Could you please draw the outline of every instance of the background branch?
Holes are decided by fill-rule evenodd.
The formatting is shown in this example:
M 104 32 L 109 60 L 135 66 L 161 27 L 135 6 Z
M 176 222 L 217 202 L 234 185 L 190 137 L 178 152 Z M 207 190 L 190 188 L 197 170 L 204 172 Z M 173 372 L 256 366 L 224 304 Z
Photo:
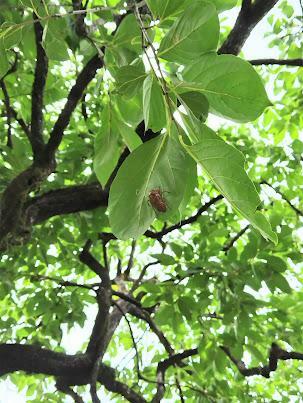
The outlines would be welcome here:
M 294 210 L 297 215 L 302 216 L 303 216 L 303 211 L 298 208 L 288 199 L 286 195 L 277 188 L 276 188 L 272 185 L 266 181 L 264 180 L 262 180 L 260 184 L 265 184 L 271 188 L 278 194 L 282 197 L 282 199 Z
M 256 59 L 254 60 L 249 60 L 249 62 L 253 65 L 279 65 L 294 66 L 303 67 L 303 59 L 287 59 L 283 60 L 273 59 Z
M 211 201 L 206 203 L 198 209 L 198 211 L 192 216 L 186 219 L 182 220 L 177 224 L 165 228 L 161 231 L 157 232 L 154 232 L 149 230 L 145 232 L 145 235 L 150 238 L 157 238 L 155 239 L 161 238 L 165 235 L 177 229 L 179 229 L 186 225 L 196 222 L 203 212 L 207 211 L 210 207 L 219 201 L 223 199 L 223 195 L 219 195 L 209 200 Z
M 247 0 L 243 0 L 241 9 L 238 16 L 235 24 L 228 36 L 218 51 L 219 54 L 231 54 L 238 55 L 244 44 L 248 38 L 251 32 L 258 23 L 274 6 L 279 0 L 257 0 L 252 4 Z
M 50 134 L 49 140 L 46 146 L 46 156 L 48 159 L 52 159 L 63 138 L 64 131 L 68 125 L 72 114 L 76 107 L 78 103 L 81 99 L 88 85 L 92 80 L 95 76 L 98 69 L 103 67 L 103 61 L 98 55 L 94 55 L 84 67 L 78 76 L 74 85 L 68 94 L 67 101 L 56 122 Z
M 266 378 L 270 378 L 270 373 L 276 370 L 278 364 L 278 360 L 288 360 L 290 359 L 303 360 L 303 354 L 296 352 L 289 352 L 280 348 L 276 343 L 272 343 L 271 348 L 269 352 L 268 364 L 264 366 L 253 367 L 248 369 L 245 364 L 242 360 L 239 360 L 233 356 L 229 348 L 221 345 L 221 348 L 230 359 L 234 363 L 241 374 L 246 377 L 256 375 L 260 375 Z
M 31 122 L 30 141 L 32 148 L 35 161 L 43 162 L 41 158 L 43 158 L 44 143 L 43 138 L 43 100 L 44 92 L 48 70 L 48 58 L 42 45 L 43 35 L 43 28 L 35 12 L 33 15 L 34 22 L 34 26 L 36 49 L 36 62 L 32 92 Z
M 176 364 L 180 364 L 180 362 L 184 359 L 194 355 L 198 354 L 198 349 L 196 348 L 194 349 L 186 350 L 181 353 L 175 354 L 164 360 L 160 362 L 159 363 L 157 367 L 157 390 L 156 394 L 152 400 L 152 403 L 159 403 L 162 399 L 164 397 L 165 391 L 165 374 L 168 368 Z

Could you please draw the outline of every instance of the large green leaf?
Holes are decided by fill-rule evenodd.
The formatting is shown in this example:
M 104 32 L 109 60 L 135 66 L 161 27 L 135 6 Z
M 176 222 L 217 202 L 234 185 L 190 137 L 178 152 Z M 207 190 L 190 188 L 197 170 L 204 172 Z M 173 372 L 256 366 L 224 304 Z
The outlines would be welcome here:
M 233 55 L 220 55 L 210 54 L 203 57 L 192 65 L 187 67 L 182 74 L 185 82 L 177 85 L 176 91 L 201 91 L 208 99 L 210 106 L 212 112 L 224 117 L 241 122 L 247 122 L 256 119 L 270 103 L 260 77 L 249 63 Z
M 146 129 L 149 128 L 156 132 L 164 128 L 166 124 L 166 112 L 164 100 L 162 93 L 162 91 L 157 79 L 152 75 L 148 75 L 145 80 L 143 84 L 143 108 L 144 120 Z
M 140 91 L 139 93 L 130 99 L 128 99 L 119 95 L 115 97 L 116 105 L 119 112 L 123 120 L 131 126 L 135 127 L 142 121 L 143 117 L 142 95 Z
M 6 74 L 9 69 L 9 63 L 6 51 L 3 44 L 3 42 L 0 38 L 0 79 Z
M 226 143 L 209 128 L 202 124 L 195 122 L 195 126 L 187 125 L 188 130 L 194 130 L 190 133 L 193 143 L 191 146 L 183 144 L 190 154 L 202 167 L 208 176 L 222 194 L 229 202 L 237 212 L 244 216 L 264 237 L 276 243 L 277 241 L 277 236 L 272 230 L 270 224 L 262 214 L 256 210 L 260 202 L 258 194 L 254 185 L 244 170 L 244 165 L 245 161 L 242 153 L 232 146 Z
M 118 92 L 129 98 L 131 98 L 141 91 L 143 83 L 146 77 L 145 72 L 140 67 L 129 65 L 131 66 L 124 66 L 117 70 L 116 74 L 117 88 Z
M 138 135 L 133 128 L 129 126 L 124 122 L 120 120 L 117 123 L 118 130 L 122 137 L 129 150 L 132 151 L 142 144 L 142 141 Z
M 171 16 L 177 13 L 184 3 L 184 0 L 146 0 L 146 2 L 153 15 L 156 19 L 162 20 L 169 16 Z
M 219 13 L 223 11 L 228 10 L 236 6 L 238 2 L 238 0 L 213 0 L 213 2 L 215 5 Z
M 189 91 L 190 92 L 185 92 L 181 94 L 180 93 L 179 99 L 180 98 L 183 105 L 185 104 L 191 111 L 199 120 L 204 121 L 207 119 L 209 108 L 209 104 L 207 98 L 201 92 Z
M 100 130 L 97 134 L 95 141 L 94 147 L 95 151 L 94 162 L 94 170 L 98 179 L 102 186 L 104 186 L 109 178 L 115 167 L 117 163 L 119 157 L 118 138 L 118 130 L 116 118 L 113 114 L 112 109 L 110 105 L 106 105 L 103 110 L 101 116 L 102 121 L 102 125 Z
M 170 61 L 182 64 L 188 64 L 191 60 L 192 62 L 206 53 L 216 49 L 218 43 L 219 33 L 219 22 L 216 9 L 213 4 L 198 0 L 192 3 L 176 21 L 161 42 L 159 52 L 159 57 L 163 58 Z
M 191 158 L 187 154 L 175 137 L 166 135 L 161 135 L 139 146 L 124 162 L 118 172 L 111 186 L 109 198 L 109 219 L 113 233 L 120 239 L 137 238 L 146 231 L 157 215 L 160 218 L 165 218 L 173 214 L 178 208 L 183 199 L 185 189 L 184 184 L 191 173 L 192 166 L 189 162 Z M 154 189 L 160 189 L 166 202 L 167 209 L 167 213 L 161 213 L 155 210 L 149 203 L 149 192 Z
M 141 31 L 134 14 L 128 14 L 122 21 L 118 28 L 113 40 L 110 45 L 110 47 L 121 48 L 125 48 L 129 49 L 138 53 L 142 50 L 142 44 Z

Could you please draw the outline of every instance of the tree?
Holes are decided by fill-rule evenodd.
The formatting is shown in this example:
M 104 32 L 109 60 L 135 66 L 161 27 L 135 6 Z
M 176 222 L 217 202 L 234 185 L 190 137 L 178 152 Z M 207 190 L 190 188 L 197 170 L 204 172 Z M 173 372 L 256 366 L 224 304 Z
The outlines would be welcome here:
M 302 61 L 300 47 L 300 18 L 285 0 L 243 0 L 234 28 L 224 27 L 223 11 L 237 6 L 237 0 L 214 0 L 78 1 L 3 0 L 0 7 L 1 161 L 1 192 L 0 228 L 1 264 L 0 375 L 6 376 L 27 393 L 29 402 L 62 402 L 70 396 L 75 402 L 99 401 L 102 392 L 108 401 L 158 402 L 162 400 L 195 402 L 240 401 L 301 401 L 300 362 L 303 358 L 302 305 L 302 161 L 303 143 L 299 136 L 302 125 Z M 247 61 L 238 56 L 250 32 L 275 7 L 268 20 L 272 28 L 270 46 L 275 48 L 280 58 Z M 78 352 L 73 354 L 61 345 L 76 325 L 92 330 Z M 209 113 L 224 117 L 224 122 L 216 132 L 209 127 Z M 268 97 L 263 84 L 274 88 Z

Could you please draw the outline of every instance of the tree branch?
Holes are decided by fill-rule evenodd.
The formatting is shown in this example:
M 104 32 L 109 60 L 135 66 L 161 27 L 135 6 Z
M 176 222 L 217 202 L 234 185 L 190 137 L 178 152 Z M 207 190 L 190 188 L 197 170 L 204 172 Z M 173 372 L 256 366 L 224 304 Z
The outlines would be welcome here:
M 253 367 L 248 369 L 245 364 L 242 360 L 239 360 L 233 356 L 229 348 L 221 345 L 221 348 L 230 359 L 234 363 L 241 374 L 246 377 L 256 375 L 260 375 L 266 378 L 270 378 L 270 373 L 276 370 L 278 364 L 278 360 L 286 360 L 290 359 L 303 360 L 303 354 L 296 352 L 289 352 L 280 348 L 276 343 L 272 343 L 271 348 L 269 352 L 268 364 L 264 366 Z
M 6 73 L 0 80 L 0 85 L 3 93 L 4 99 L 4 103 L 6 111 L 7 125 L 8 125 L 7 134 L 7 145 L 9 148 L 13 148 L 12 138 L 11 125 L 11 119 L 13 116 L 13 108 L 11 107 L 10 100 L 6 85 L 4 79 L 9 75 L 16 71 L 17 67 L 18 58 L 18 54 L 16 52 L 15 54 L 15 58 L 14 62 L 10 68 Z
M 303 59 L 287 59 L 283 60 L 273 59 L 256 59 L 254 60 L 249 60 L 249 62 L 253 65 L 279 65 L 294 66 L 303 67 Z
M 57 382 L 56 385 L 57 389 L 63 393 L 70 396 L 74 401 L 76 403 L 84 403 L 83 399 L 70 387 L 63 384 L 60 384 L 60 382 Z
M 11 116 L 12 118 L 11 112 L 10 99 L 7 90 L 4 80 L 5 79 L 1 79 L 0 81 L 0 85 L 3 93 L 4 99 L 4 103 L 6 111 L 6 116 L 8 128 L 7 129 L 7 145 L 9 148 L 13 148 L 12 138 L 11 121 Z
M 38 224 L 56 215 L 69 214 L 78 212 L 91 210 L 101 206 L 107 206 L 108 198 L 108 191 L 102 190 L 101 186 L 97 183 L 94 183 L 86 185 L 79 185 L 67 187 L 60 189 L 56 189 L 29 200 L 25 206 L 25 209 L 28 223 L 33 225 Z
M 177 229 L 179 229 L 186 225 L 196 222 L 203 212 L 207 211 L 210 207 L 219 201 L 223 199 L 223 195 L 218 195 L 210 200 L 198 209 L 198 211 L 192 216 L 179 222 L 178 224 L 175 224 L 169 227 L 164 228 L 163 230 L 158 232 L 154 232 L 149 230 L 145 232 L 146 236 L 151 238 L 158 239 L 162 238 L 165 235 Z
M 100 59 L 99 55 L 96 55 L 90 59 L 76 79 L 76 82 L 70 91 L 68 96 L 67 101 L 56 122 L 50 134 L 50 138 L 46 146 L 46 157 L 49 161 L 52 159 L 62 140 L 64 133 L 64 131 L 68 125 L 72 114 L 83 95 L 86 88 L 95 76 L 96 73 L 99 68 L 103 67 L 103 60 Z
M 128 262 L 127 267 L 123 273 L 126 279 L 129 277 L 130 273 L 131 270 L 133 266 L 134 256 L 136 245 L 136 240 L 132 240 L 130 256 Z
M 90 357 L 84 354 L 70 355 L 62 353 L 54 352 L 36 345 L 12 344 L 0 344 L 0 376 L 2 376 L 17 371 L 23 371 L 29 374 L 43 374 L 58 377 L 63 377 L 65 384 L 69 386 L 74 385 L 86 385 L 90 383 L 90 377 L 92 365 L 92 361 Z M 132 389 L 123 383 L 116 380 L 115 370 L 105 364 L 101 364 L 99 370 L 98 377 L 98 381 L 105 386 L 106 389 L 114 393 L 118 393 L 132 403 L 146 403 L 145 399 Z
M 157 390 L 156 394 L 152 400 L 152 403 L 159 403 L 162 399 L 164 397 L 165 391 L 165 374 L 168 368 L 173 365 L 181 363 L 183 359 L 187 358 L 194 355 L 198 354 L 198 349 L 196 348 L 194 349 L 186 350 L 181 353 L 175 354 L 164 360 L 160 362 L 159 363 L 157 367 Z
M 164 334 L 157 326 L 151 317 L 151 316 L 147 311 L 142 309 L 135 306 L 131 306 L 129 309 L 129 313 L 134 316 L 146 322 L 149 326 L 151 330 L 155 333 L 158 338 L 160 342 L 164 347 L 166 351 L 169 355 L 170 356 L 174 354 L 174 350 L 168 340 Z
M 87 33 L 86 34 L 85 19 L 85 11 L 86 7 L 83 7 L 82 4 L 82 0 L 72 0 L 73 10 L 76 11 L 83 11 L 83 13 L 77 13 L 75 16 L 75 20 L 76 20 L 75 24 L 75 28 L 76 34 L 80 37 L 86 37 Z
M 230 240 L 227 244 L 226 243 L 222 249 L 225 253 L 226 254 L 233 246 L 242 235 L 249 229 L 250 225 L 251 224 L 248 224 L 240 230 L 234 237 L 230 239 Z
M 92 332 L 86 351 L 86 353 L 94 357 L 95 362 L 94 363 L 91 376 L 91 387 L 90 389 L 93 403 L 101 403 L 97 395 L 96 385 L 101 361 L 106 350 L 107 344 L 107 340 L 106 338 L 108 330 L 109 320 L 109 312 L 112 301 L 111 281 L 109 275 L 109 268 L 107 264 L 107 260 L 105 257 L 105 268 L 90 254 L 89 250 L 92 242 L 88 240 L 79 256 L 81 262 L 85 264 L 100 277 L 101 283 L 97 293 L 98 311 L 93 328 Z
M 43 35 L 43 28 L 38 19 L 37 15 L 33 13 L 36 48 L 36 62 L 32 92 L 31 124 L 30 141 L 33 152 L 34 160 L 41 162 L 41 158 L 43 158 L 44 143 L 43 136 L 43 99 L 48 69 L 48 58 L 42 45 Z
M 234 26 L 227 38 L 218 51 L 219 54 L 231 54 L 238 55 L 245 42 L 249 36 L 251 32 L 258 23 L 271 9 L 279 0 L 256 0 L 252 5 L 250 0 L 243 0 L 241 9 Z
M 18 117 L 18 114 L 12 106 L 10 104 L 10 111 L 11 115 L 18 123 L 21 128 L 28 138 L 30 140 L 31 133 L 29 128 L 27 124 L 25 122 L 21 117 Z
M 260 185 L 265 184 L 271 188 L 278 194 L 282 197 L 282 199 L 294 210 L 297 215 L 302 216 L 303 216 L 303 211 L 298 208 L 288 199 L 286 195 L 269 183 L 267 181 L 263 180 L 259 183 L 262 184 Z
M 109 312 L 111 305 L 111 298 L 112 294 L 111 289 L 111 282 L 109 276 L 109 271 L 107 267 L 103 267 L 91 254 L 89 250 L 92 242 L 88 241 L 79 256 L 81 262 L 85 264 L 100 277 L 101 283 L 98 292 L 98 304 L 99 308 L 97 314 L 89 343 L 86 352 L 92 356 L 98 355 L 98 359 L 102 359 L 105 349 L 105 341 L 108 328 Z

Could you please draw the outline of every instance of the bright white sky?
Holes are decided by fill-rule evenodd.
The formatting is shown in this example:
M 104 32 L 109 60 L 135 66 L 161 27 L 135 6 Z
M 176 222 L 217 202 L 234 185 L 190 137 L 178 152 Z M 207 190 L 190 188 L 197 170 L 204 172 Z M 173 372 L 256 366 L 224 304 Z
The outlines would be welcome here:
M 244 54 L 246 59 L 273 58 L 277 58 L 278 53 L 275 49 L 267 47 L 267 40 L 263 38 L 264 33 L 268 31 L 269 26 L 265 18 L 260 22 L 247 41 L 243 49 Z M 79 350 L 84 342 L 88 339 L 92 325 L 92 321 L 90 321 L 85 324 L 84 328 L 77 327 L 63 338 L 62 346 L 66 349 L 66 352 L 72 354 Z M 26 400 L 26 395 L 22 392 L 18 392 L 17 388 L 9 381 L 8 380 L 0 382 L 0 403 L 24 403 L 30 400 Z M 225 13 L 224 14 L 232 26 L 236 18 L 238 10 L 235 9 Z M 289 0 L 288 3 L 293 6 L 297 13 L 300 14 L 300 7 L 299 0 Z M 99 395 L 103 403 L 110 403 L 107 397 Z M 71 397 L 66 397 L 65 403 L 71 403 L 72 401 Z M 94 310 L 92 310 L 90 317 L 95 318 Z M 276 6 L 272 12 L 275 13 L 279 10 Z

